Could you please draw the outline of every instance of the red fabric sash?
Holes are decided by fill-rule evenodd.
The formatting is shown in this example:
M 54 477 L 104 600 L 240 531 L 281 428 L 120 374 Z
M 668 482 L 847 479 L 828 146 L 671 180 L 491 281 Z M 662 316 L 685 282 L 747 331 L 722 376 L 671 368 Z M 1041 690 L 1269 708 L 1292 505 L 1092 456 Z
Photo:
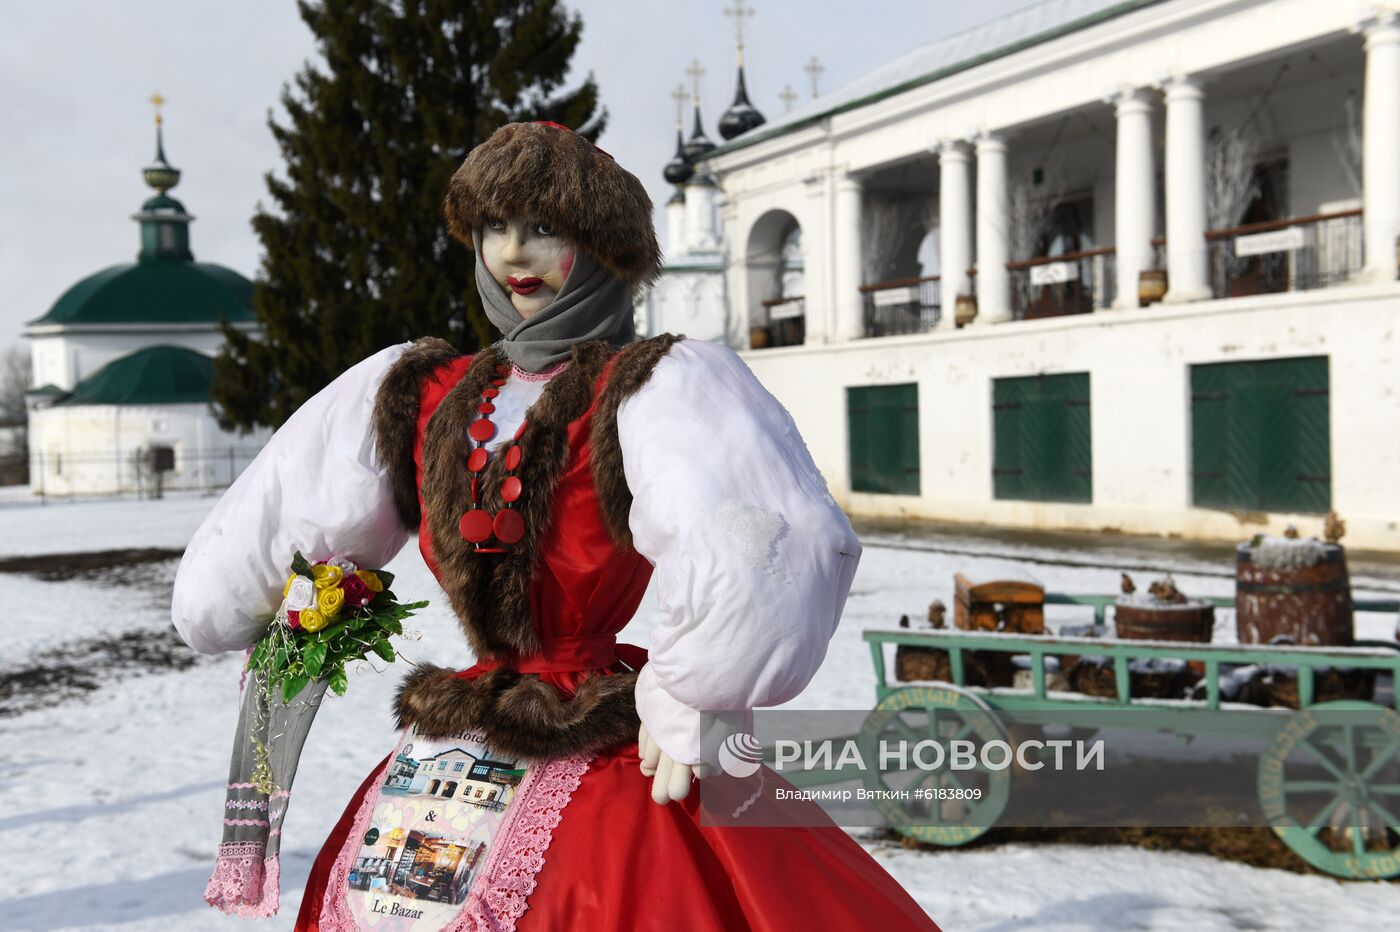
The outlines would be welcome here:
M 645 649 L 629 644 L 618 644 L 614 633 L 596 634 L 541 639 L 539 652 L 527 657 L 501 657 L 484 659 L 456 675 L 460 678 L 473 679 L 491 670 L 504 667 L 528 674 L 555 673 L 579 673 L 593 671 L 609 670 L 620 661 L 632 670 L 637 670 L 646 663 L 647 655 Z

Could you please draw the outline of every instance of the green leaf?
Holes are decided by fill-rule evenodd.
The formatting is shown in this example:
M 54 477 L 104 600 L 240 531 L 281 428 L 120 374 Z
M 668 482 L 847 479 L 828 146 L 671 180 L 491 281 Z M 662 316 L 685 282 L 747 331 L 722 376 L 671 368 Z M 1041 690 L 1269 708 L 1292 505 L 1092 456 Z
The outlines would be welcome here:
M 375 572 L 382 584 L 385 591 L 389 590 L 395 578 L 395 574 L 380 570 Z
M 302 691 L 309 681 L 308 677 L 304 675 L 290 677 L 283 681 L 282 687 L 283 699 L 284 703 L 288 703 L 297 695 Z
M 294 573 L 310 578 L 314 578 L 311 569 L 311 565 L 299 551 L 295 553 L 291 566 Z
M 307 645 L 303 654 L 303 665 L 306 672 L 310 677 L 314 678 L 319 676 L 328 651 L 327 644 L 318 641 Z
M 395 652 L 393 648 L 385 638 L 381 637 L 372 643 L 372 648 L 376 654 L 387 662 L 393 662 L 396 658 Z
M 328 679 L 330 689 L 337 695 L 343 696 L 348 688 L 347 676 L 342 663 L 331 670 Z
M 273 657 L 272 664 L 272 669 L 278 671 L 284 670 L 288 665 L 288 660 L 289 654 L 287 645 L 280 645 L 277 649 Z

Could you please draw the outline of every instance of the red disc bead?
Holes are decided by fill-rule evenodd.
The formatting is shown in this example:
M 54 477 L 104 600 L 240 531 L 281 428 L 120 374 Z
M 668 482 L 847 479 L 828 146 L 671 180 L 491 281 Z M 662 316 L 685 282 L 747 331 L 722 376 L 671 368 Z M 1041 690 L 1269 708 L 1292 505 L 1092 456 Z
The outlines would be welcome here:
M 470 490 L 471 500 L 474 506 L 479 503 L 479 477 L 475 476 L 471 477 Z
M 483 398 L 490 399 L 497 397 L 499 394 L 499 389 L 493 387 L 489 387 L 483 390 L 482 395 Z
M 501 487 L 501 496 L 504 501 L 513 503 L 519 499 L 523 490 L 523 486 L 521 480 L 515 476 L 509 476 L 503 480 Z
M 506 453 L 505 458 L 505 468 L 512 471 L 516 469 L 520 464 L 523 455 L 521 449 L 518 445 L 512 445 Z
M 489 459 L 489 454 L 485 447 L 478 447 L 469 454 L 467 461 L 468 468 L 471 472 L 478 473 L 485 469 Z
M 518 511 L 508 508 L 504 508 L 497 512 L 494 519 L 492 528 L 497 539 L 505 544 L 515 544 L 523 537 L 525 529 L 524 520 Z
M 480 402 L 477 407 L 478 412 L 484 415 L 488 415 L 495 412 L 495 405 L 489 402 Z
M 522 421 L 522 422 L 514 434 L 514 438 L 517 442 L 523 436 L 528 426 L 528 421 Z
M 487 419 L 483 418 L 472 423 L 468 429 L 469 436 L 474 440 L 480 443 L 485 443 L 495 436 L 497 430 L 496 425 Z
M 490 538 L 493 531 L 493 522 L 491 516 L 484 510 L 476 508 L 464 514 L 459 523 L 459 531 L 463 539 L 471 543 L 480 543 Z
M 506 379 L 495 379 L 491 381 L 491 385 L 499 389 L 506 384 Z

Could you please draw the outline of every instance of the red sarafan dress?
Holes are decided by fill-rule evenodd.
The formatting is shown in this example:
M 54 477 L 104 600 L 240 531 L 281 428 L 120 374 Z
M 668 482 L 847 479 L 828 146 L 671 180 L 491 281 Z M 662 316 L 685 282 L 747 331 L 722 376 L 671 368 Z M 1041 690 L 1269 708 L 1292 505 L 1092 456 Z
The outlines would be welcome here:
M 428 928 L 417 907 L 456 910 L 432 928 L 498 930 L 693 930 L 937 929 L 922 909 L 874 859 L 814 803 L 775 798 L 787 784 L 767 768 L 744 780 L 719 773 L 695 784 L 685 800 L 658 806 L 638 765 L 637 715 L 669 756 L 697 764 L 703 710 L 777 704 L 800 692 L 819 664 L 854 574 L 860 546 L 828 495 L 788 417 L 729 350 L 657 338 L 621 350 L 585 344 L 541 387 L 490 350 L 468 359 L 429 347 L 398 348 L 357 378 L 376 389 L 378 486 L 407 524 L 417 519 L 419 544 L 481 659 L 469 670 L 410 673 L 395 708 L 406 735 L 352 797 L 313 865 L 295 928 L 302 930 Z M 465 541 L 458 522 L 473 508 L 517 510 L 527 525 L 514 546 Z M 653 634 L 652 653 L 615 641 L 641 604 L 655 565 L 668 619 Z M 468 837 L 480 812 L 461 815 L 472 786 L 510 801 L 489 811 L 490 834 Z M 764 809 L 764 827 L 712 823 L 706 812 Z M 462 831 L 446 841 L 423 819 L 451 804 Z M 417 416 L 404 430 L 384 429 L 395 393 Z M 473 472 L 462 465 L 475 446 L 491 446 L 492 467 Z M 484 442 L 467 431 L 484 406 L 497 434 Z M 717 486 L 704 476 L 736 464 L 750 472 Z M 523 480 L 518 497 L 496 492 L 511 475 Z M 358 527 L 350 544 L 371 547 L 369 529 Z M 451 742 L 470 733 L 486 748 Z

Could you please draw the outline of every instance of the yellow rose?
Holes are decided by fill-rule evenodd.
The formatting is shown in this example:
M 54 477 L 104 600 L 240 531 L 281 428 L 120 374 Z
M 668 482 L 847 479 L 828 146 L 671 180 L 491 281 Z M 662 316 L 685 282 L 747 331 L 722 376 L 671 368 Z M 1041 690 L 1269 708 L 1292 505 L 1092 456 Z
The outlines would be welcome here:
M 291 587 L 295 580 L 298 578 L 299 574 L 293 572 L 289 577 L 284 587 L 284 592 L 283 590 L 284 599 L 289 594 Z
M 323 614 L 315 609 L 306 609 L 299 612 L 300 626 L 304 629 L 313 633 L 320 630 L 326 626 L 327 620 Z
M 340 612 L 345 602 L 345 592 L 339 588 L 327 588 L 319 591 L 317 597 L 317 606 L 320 612 L 328 621 L 334 619 Z
M 383 591 L 384 587 L 382 582 L 374 572 L 362 570 L 356 573 L 370 591 L 374 593 L 378 593 Z
M 319 564 L 312 567 L 312 573 L 317 589 L 324 590 L 338 586 L 343 578 L 343 571 L 340 567 L 327 564 Z

